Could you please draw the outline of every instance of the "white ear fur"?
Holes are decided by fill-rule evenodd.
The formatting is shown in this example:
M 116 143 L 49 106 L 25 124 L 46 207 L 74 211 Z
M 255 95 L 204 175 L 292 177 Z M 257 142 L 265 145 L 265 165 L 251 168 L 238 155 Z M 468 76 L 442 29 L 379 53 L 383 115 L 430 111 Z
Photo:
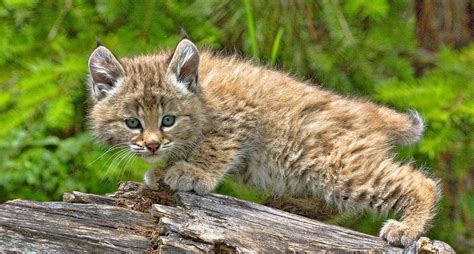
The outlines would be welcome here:
M 174 53 L 169 65 L 167 73 L 176 89 L 183 93 L 196 92 L 198 88 L 197 85 L 198 74 L 199 58 L 199 53 L 197 48 L 192 42 L 187 39 L 183 39 L 177 46 Z
M 122 65 L 120 63 L 110 50 L 103 46 L 98 46 L 91 55 L 88 62 L 89 72 L 90 75 L 89 80 L 89 88 L 91 93 L 92 99 L 96 102 L 104 98 L 115 91 L 119 84 L 120 79 L 124 72 Z

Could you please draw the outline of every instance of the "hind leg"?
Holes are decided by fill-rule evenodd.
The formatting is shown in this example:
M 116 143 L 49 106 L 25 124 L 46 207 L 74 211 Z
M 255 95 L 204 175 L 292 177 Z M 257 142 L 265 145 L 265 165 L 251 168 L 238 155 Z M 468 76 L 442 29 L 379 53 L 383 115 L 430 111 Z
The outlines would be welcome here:
M 412 179 L 405 179 L 405 182 L 401 184 L 400 193 L 398 199 L 398 204 L 393 208 L 397 211 L 402 210 L 402 216 L 400 221 L 390 219 L 385 223 L 380 232 L 380 236 L 393 245 L 401 245 L 406 246 L 417 239 L 428 230 L 431 221 L 434 217 L 436 213 L 436 207 L 439 197 L 439 187 L 436 181 L 425 176 L 419 172 L 412 172 Z
M 348 207 L 352 206 L 359 210 L 371 210 L 375 212 L 385 214 L 391 211 L 403 214 L 400 221 L 392 220 L 388 220 L 384 225 L 380 232 L 380 236 L 388 241 L 391 245 L 401 245 L 406 246 L 426 232 L 432 219 L 435 215 L 437 202 L 439 197 L 439 187 L 436 181 L 427 177 L 421 172 L 416 170 L 410 165 L 402 165 L 390 159 L 384 159 L 377 162 L 372 158 L 360 166 L 359 170 L 347 172 L 345 176 L 340 179 L 345 183 L 340 190 L 341 201 L 346 203 L 344 207 Z

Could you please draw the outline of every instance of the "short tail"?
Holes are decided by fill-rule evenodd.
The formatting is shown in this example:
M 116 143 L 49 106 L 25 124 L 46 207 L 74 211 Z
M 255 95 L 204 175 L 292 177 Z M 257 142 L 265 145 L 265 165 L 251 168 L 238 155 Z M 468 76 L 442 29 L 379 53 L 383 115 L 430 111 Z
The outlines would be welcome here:
M 411 145 L 417 143 L 422 137 L 425 129 L 425 125 L 423 120 L 419 113 L 415 110 L 410 110 L 406 113 L 399 113 L 392 110 L 385 111 L 381 112 L 384 119 L 385 125 L 385 129 L 388 133 L 389 137 L 395 145 L 403 146 L 407 145 Z
M 406 129 L 400 132 L 400 135 L 398 143 L 401 145 L 409 145 L 417 143 L 422 137 L 425 129 L 425 125 L 424 121 L 420 115 L 416 110 L 409 110 L 408 114 L 409 122 L 409 123 Z

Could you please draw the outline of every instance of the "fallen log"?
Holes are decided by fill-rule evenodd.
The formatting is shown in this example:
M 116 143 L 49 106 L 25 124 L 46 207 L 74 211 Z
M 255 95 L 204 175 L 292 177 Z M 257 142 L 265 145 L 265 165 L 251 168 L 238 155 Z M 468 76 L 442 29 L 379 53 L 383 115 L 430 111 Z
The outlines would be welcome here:
M 215 194 L 201 196 L 191 193 L 173 193 L 163 184 L 156 191 L 135 182 L 123 182 L 116 193 L 102 196 L 78 192 L 64 193 L 63 202 L 41 202 L 18 200 L 8 201 L 0 206 L 0 252 L 58 252 L 75 253 L 82 252 L 119 253 L 123 252 L 194 253 L 296 253 L 305 252 L 416 253 L 455 253 L 453 249 L 445 243 L 422 238 L 405 249 L 388 245 L 385 241 L 379 238 L 337 226 L 327 224 L 301 216 L 234 198 Z

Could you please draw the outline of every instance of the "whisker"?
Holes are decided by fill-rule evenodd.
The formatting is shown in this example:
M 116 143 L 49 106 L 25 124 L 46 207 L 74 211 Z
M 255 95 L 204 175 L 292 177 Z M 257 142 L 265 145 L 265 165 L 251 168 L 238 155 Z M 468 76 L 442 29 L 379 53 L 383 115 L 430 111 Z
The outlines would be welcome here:
M 133 156 L 129 157 L 132 159 L 129 159 L 128 166 L 125 167 L 132 166 L 135 161 L 137 157 L 134 153 Z M 127 175 L 126 178 L 129 179 L 132 171 L 133 170 L 131 167 L 126 170 Z
M 131 153 L 129 153 L 125 156 L 124 157 L 123 162 L 123 166 L 120 167 L 121 171 L 120 179 L 124 179 L 124 173 L 130 169 L 128 169 L 126 168 L 128 163 L 129 162 L 132 157 L 133 159 L 134 154 L 130 152 Z
M 126 144 L 126 142 L 122 143 L 119 143 L 114 145 L 110 147 L 104 152 L 94 160 L 88 164 L 87 163 L 87 167 L 91 165 L 97 161 L 108 153 L 118 149 L 122 148 L 121 146 Z
M 125 149 L 117 152 L 113 155 L 107 160 L 106 165 L 112 158 L 112 162 L 109 165 L 104 176 L 104 177 L 109 175 L 111 167 L 115 165 L 117 160 L 118 159 L 122 158 L 122 156 L 126 155 L 129 151 Z

